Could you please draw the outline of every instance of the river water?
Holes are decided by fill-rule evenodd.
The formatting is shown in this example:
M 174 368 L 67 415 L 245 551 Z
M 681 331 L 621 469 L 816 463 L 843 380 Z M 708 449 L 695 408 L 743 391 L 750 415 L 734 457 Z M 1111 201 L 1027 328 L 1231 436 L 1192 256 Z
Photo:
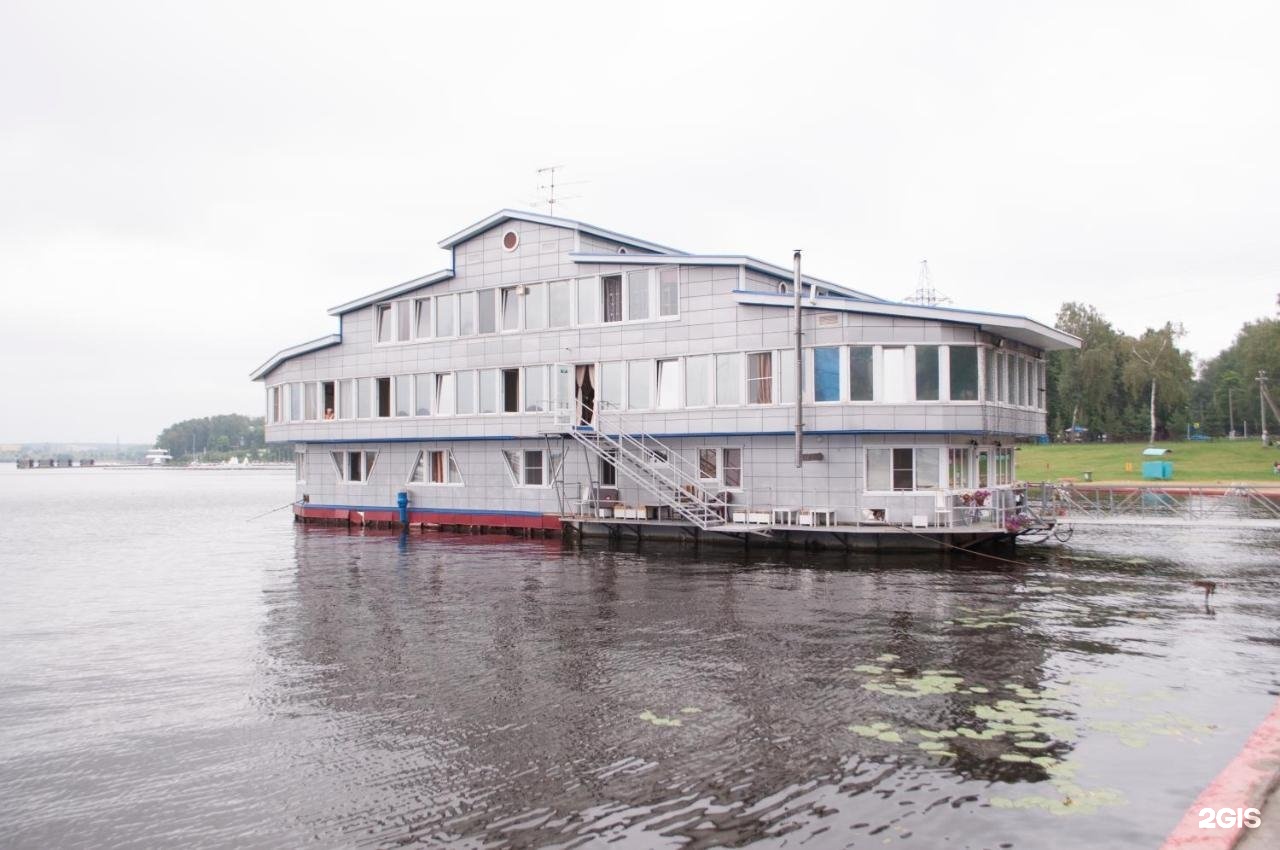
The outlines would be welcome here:
M 1068 547 L 1018 550 L 1025 567 L 921 556 L 871 557 L 616 550 L 499 538 L 351 533 L 294 526 L 287 510 L 248 520 L 290 499 L 291 473 L 103 469 L 0 472 L 0 834 L 6 847 L 392 847 L 696 847 L 1155 848 L 1202 787 L 1232 758 L 1280 692 L 1280 535 L 1264 532 L 1082 529 Z M 1209 603 L 1194 580 L 1218 583 Z

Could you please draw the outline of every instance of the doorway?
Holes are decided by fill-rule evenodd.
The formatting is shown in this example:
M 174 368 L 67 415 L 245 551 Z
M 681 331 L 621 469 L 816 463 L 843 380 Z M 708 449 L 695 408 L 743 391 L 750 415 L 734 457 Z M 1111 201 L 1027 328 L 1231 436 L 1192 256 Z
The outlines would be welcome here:
M 576 365 L 574 369 L 575 381 L 574 395 L 576 412 L 574 421 L 575 425 L 589 425 L 593 424 L 596 396 L 596 380 L 594 364 Z

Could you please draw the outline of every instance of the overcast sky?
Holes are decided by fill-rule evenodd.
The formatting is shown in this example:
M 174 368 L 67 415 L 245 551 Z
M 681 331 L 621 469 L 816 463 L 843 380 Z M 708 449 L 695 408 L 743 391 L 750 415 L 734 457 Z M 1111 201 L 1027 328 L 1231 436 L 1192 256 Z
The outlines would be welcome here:
M 1121 3 L 634 3 L 453 3 L 149 3 L 4 0 L 0 19 L 0 441 L 151 439 L 173 420 L 225 412 L 262 413 L 262 391 L 246 375 L 277 349 L 337 330 L 327 307 L 448 265 L 436 241 L 502 207 L 532 207 L 538 166 L 566 165 L 564 215 L 690 251 L 747 253 L 784 264 L 799 246 L 808 272 L 888 297 L 911 294 L 921 258 L 928 258 L 935 285 L 958 305 L 1020 313 L 1051 323 L 1062 300 L 1091 302 L 1125 331 L 1179 319 L 1197 356 L 1216 354 L 1244 321 L 1273 314 L 1280 283 L 1280 56 L 1275 2 Z

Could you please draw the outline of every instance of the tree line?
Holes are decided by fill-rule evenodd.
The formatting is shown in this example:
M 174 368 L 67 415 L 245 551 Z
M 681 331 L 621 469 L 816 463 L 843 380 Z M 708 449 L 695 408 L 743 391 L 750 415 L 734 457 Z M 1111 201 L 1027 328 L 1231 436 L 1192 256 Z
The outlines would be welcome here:
M 265 445 L 264 417 L 251 417 L 239 414 L 226 414 L 180 421 L 165 428 L 156 439 L 156 446 L 166 449 L 177 460 L 190 460 L 197 456 L 212 460 L 221 460 L 231 456 L 248 457 L 263 460 L 288 460 L 293 450 L 290 446 Z
M 1188 431 L 1212 436 L 1241 435 L 1247 422 L 1251 436 L 1259 430 L 1258 374 L 1261 369 L 1273 379 L 1280 375 L 1280 319 L 1262 319 L 1244 324 L 1231 346 L 1208 360 L 1193 365 L 1191 353 L 1178 347 L 1184 333 L 1180 323 L 1166 322 L 1135 337 L 1119 331 L 1092 306 L 1069 301 L 1060 308 L 1055 326 L 1082 339 L 1081 349 L 1047 354 L 1048 431 L 1057 436 L 1073 428 L 1088 428 L 1087 439 L 1134 440 L 1161 440 L 1185 436 Z M 1276 433 L 1280 428 L 1268 410 L 1269 431 Z

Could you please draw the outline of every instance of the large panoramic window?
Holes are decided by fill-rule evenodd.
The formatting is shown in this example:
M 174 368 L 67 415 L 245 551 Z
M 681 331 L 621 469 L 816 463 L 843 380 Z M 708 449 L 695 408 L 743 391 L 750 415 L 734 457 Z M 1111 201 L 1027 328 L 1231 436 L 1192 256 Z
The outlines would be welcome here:
M 623 318 L 622 279 L 621 275 L 612 275 L 601 278 L 601 285 L 603 308 L 603 321 L 607 323 L 614 322 L 621 322 Z
M 357 414 L 355 399 L 356 380 L 343 380 L 338 383 L 338 418 L 346 420 L 355 418 Z
M 524 296 L 525 302 L 525 328 L 531 331 L 542 330 L 547 327 L 547 284 L 533 284 L 528 287 L 528 293 Z
M 971 486 L 971 476 L 970 463 L 971 451 L 967 448 L 948 448 L 948 486 L 952 488 L 967 488 Z
M 437 298 L 435 303 L 436 317 L 436 336 L 444 338 L 455 336 L 455 319 L 456 297 L 451 294 Z
M 484 414 L 496 413 L 499 408 L 498 390 L 499 386 L 499 371 L 495 369 L 489 369 L 479 371 L 479 413 Z
M 950 383 L 950 400 L 955 401 L 974 401 L 978 399 L 978 348 L 971 346 L 951 346 L 949 350 Z
M 269 403 L 269 418 L 272 423 L 278 423 L 282 421 L 283 411 L 280 386 L 275 386 L 270 388 L 268 393 Z
M 304 399 L 304 408 L 303 415 L 305 420 L 312 421 L 318 419 L 317 390 L 316 384 L 311 382 L 303 383 Z
M 301 385 L 296 383 L 287 384 L 289 400 L 288 410 L 289 414 L 289 421 L 300 421 L 302 418 L 302 394 Z
M 889 403 L 895 403 L 905 401 L 906 374 L 905 355 L 905 349 L 901 347 L 885 347 L 882 352 L 884 384 L 882 394 L 882 401 Z
M 601 364 L 600 394 L 600 400 L 606 413 L 620 409 L 623 402 L 623 364 L 619 362 L 610 362 Z
M 686 405 L 692 407 L 701 407 L 710 405 L 710 390 L 711 354 L 686 358 Z
M 658 270 L 659 288 L 659 317 L 670 317 L 679 315 L 679 272 L 678 268 L 669 267 Z
M 939 372 L 939 346 L 915 346 L 915 396 L 917 400 L 926 401 L 934 401 L 939 400 L 940 387 Z
M 627 319 L 632 320 L 643 320 L 649 318 L 650 312 L 650 274 L 648 269 L 627 272 Z
M 998 373 L 996 363 L 996 356 L 997 352 L 993 349 L 986 349 L 986 368 L 985 372 L 986 376 L 985 399 L 988 402 L 994 402 L 998 400 L 997 384 L 998 384 Z
M 742 390 L 741 355 L 735 353 L 716 355 L 716 405 L 736 405 L 741 404 Z
M 395 376 L 394 383 L 394 394 L 395 416 L 402 417 L 411 415 L 412 393 L 412 378 L 408 375 Z
M 392 341 L 392 304 L 380 304 L 376 306 L 375 311 L 376 341 L 380 343 L 387 343 Z
M 759 352 L 747 354 L 747 399 L 749 404 L 773 404 L 773 357 L 772 352 Z
M 813 362 L 814 402 L 834 402 L 841 400 L 840 383 L 840 367 L 839 363 L 840 349 L 836 347 L 818 347 L 813 350 Z
M 531 366 L 524 368 L 524 412 L 541 412 L 550 409 L 550 395 L 547 378 L 548 366 Z
M 460 294 L 459 305 L 459 336 L 472 336 L 476 334 L 476 293 L 470 292 Z
M 451 450 L 427 450 L 418 452 L 408 480 L 410 484 L 451 485 L 458 485 L 463 483 L 459 468 Z
M 633 410 L 640 409 L 648 409 L 651 405 L 651 388 L 653 368 L 653 361 L 643 360 L 628 362 L 628 407 Z
M 548 326 L 552 328 L 568 327 L 571 323 L 572 295 L 572 282 L 567 280 L 553 282 L 549 284 L 548 321 Z
M 576 280 L 577 288 L 577 325 L 591 325 L 599 322 L 599 303 L 600 285 L 597 278 L 585 278 Z
M 395 302 L 396 312 L 397 318 L 396 323 L 397 327 L 396 340 L 401 342 L 411 340 L 411 334 L 412 317 L 411 308 L 411 302 L 407 300 Z
M 357 417 L 363 419 L 372 418 L 372 380 L 368 378 L 356 379 L 356 403 Z
M 456 373 L 436 374 L 436 401 L 435 408 L 438 415 L 471 414 L 475 412 L 475 371 L 464 371 Z
M 657 408 L 662 409 L 678 409 L 680 405 L 679 397 L 680 389 L 680 368 L 681 362 L 677 359 L 657 360 Z
M 419 374 L 414 377 L 415 386 L 414 390 L 415 402 L 414 416 L 427 416 L 431 414 L 432 401 L 434 394 L 434 376 L 430 374 Z
M 478 333 L 485 334 L 497 332 L 496 289 L 479 290 L 476 295 L 478 307 Z
M 501 327 L 504 332 L 520 330 L 520 295 L 517 287 L 507 287 L 500 290 L 501 315 L 502 319 Z
M 874 397 L 874 359 L 872 346 L 852 346 L 849 351 L 850 385 L 850 401 L 872 401 Z

